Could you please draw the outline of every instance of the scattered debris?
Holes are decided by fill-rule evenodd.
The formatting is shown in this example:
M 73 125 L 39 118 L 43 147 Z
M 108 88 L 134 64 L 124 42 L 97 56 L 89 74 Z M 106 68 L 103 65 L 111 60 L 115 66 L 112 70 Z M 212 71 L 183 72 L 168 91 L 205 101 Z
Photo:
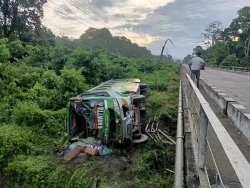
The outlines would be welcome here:
M 150 138 L 154 140 L 154 142 L 161 142 L 166 143 L 172 145 L 177 143 L 171 138 L 171 137 L 167 135 L 167 131 L 159 129 L 159 120 L 157 122 L 155 127 L 154 129 L 154 125 L 157 118 L 158 119 L 160 119 L 155 117 L 153 121 L 152 120 L 151 128 L 150 125 L 151 121 L 149 120 L 148 124 L 146 126 L 145 131 L 148 135 Z M 165 138 L 165 139 L 161 137 L 164 136 Z M 167 137 L 167 141 L 166 139 Z M 160 133 L 162 134 L 159 134 Z
M 81 152 L 89 154 L 94 156 L 98 156 L 99 155 L 99 151 L 95 148 L 92 148 L 87 146 L 83 146 L 81 149 Z
M 174 171 L 173 171 L 169 169 L 165 168 L 165 170 L 174 174 Z
M 160 129 L 159 132 L 167 138 L 174 144 L 175 144 L 177 143 L 162 131 Z
M 77 146 L 71 150 L 64 156 L 64 160 L 68 161 L 72 159 L 77 156 L 77 155 L 81 153 L 82 146 L 81 148 L 81 146 Z
M 108 155 L 110 151 L 109 150 L 107 146 L 102 144 L 100 140 L 96 140 L 95 138 L 91 137 L 90 137 L 86 139 L 80 139 L 76 137 L 69 140 L 68 144 L 64 147 L 60 146 L 56 146 L 55 151 L 56 154 L 57 152 L 59 156 L 64 156 L 64 160 L 68 161 L 72 159 L 82 153 L 86 153 L 95 156 L 104 156 Z

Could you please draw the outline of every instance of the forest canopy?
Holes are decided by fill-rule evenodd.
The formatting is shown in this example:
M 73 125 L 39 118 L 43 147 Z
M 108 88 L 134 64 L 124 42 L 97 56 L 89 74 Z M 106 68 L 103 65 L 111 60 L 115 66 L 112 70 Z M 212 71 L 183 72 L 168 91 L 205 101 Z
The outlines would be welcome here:
M 154 162 L 161 159 L 167 152 L 159 147 L 150 147 L 142 150 L 142 155 L 137 157 L 138 162 L 129 176 L 133 175 L 133 179 L 118 181 L 112 181 L 104 176 L 98 177 L 92 175 L 93 162 L 75 165 L 66 164 L 59 158 L 54 156 L 53 149 L 56 145 L 62 145 L 65 141 L 64 121 L 66 113 L 66 104 L 69 99 L 105 81 L 112 79 L 131 77 L 138 77 L 149 86 L 147 105 L 150 116 L 161 115 L 165 117 L 171 122 L 175 124 L 177 116 L 179 73 L 179 65 L 169 62 L 158 61 L 159 57 L 155 57 L 145 47 L 141 47 L 124 36 L 113 36 L 107 28 L 100 29 L 90 28 L 81 35 L 79 39 L 72 39 L 65 36 L 55 36 L 52 31 L 41 24 L 43 13 L 42 7 L 46 0 L 29 0 L 25 1 L 17 0 L 0 0 L 1 13 L 0 18 L 0 128 L 0 187 L 4 188 L 15 187 L 95 187 L 109 187 L 154 186 L 162 187 L 173 183 L 173 177 L 166 178 L 161 175 L 161 171 L 155 166 Z M 174 151 L 170 151 L 169 156 L 169 165 L 174 165 Z
M 209 65 L 226 66 L 233 66 L 250 67 L 250 51 L 249 53 L 250 47 L 250 6 L 245 6 L 238 11 L 238 16 L 232 20 L 231 24 L 227 28 L 223 28 L 223 24 L 219 21 L 215 21 L 207 25 L 202 35 L 204 38 L 204 44 L 206 45 L 206 49 L 204 49 L 200 46 L 196 46 L 193 50 L 192 54 L 188 54 L 183 60 L 182 63 L 188 63 L 192 56 L 194 56 L 198 51 L 202 53 L 202 57 Z

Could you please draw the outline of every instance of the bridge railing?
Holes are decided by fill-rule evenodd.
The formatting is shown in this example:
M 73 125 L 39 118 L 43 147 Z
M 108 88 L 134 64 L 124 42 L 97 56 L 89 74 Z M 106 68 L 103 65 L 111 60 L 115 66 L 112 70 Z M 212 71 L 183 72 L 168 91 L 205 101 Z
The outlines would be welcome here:
M 213 65 L 211 66 L 207 66 L 210 68 L 223 70 L 235 73 L 243 74 L 248 75 L 250 75 L 250 67 L 243 67 L 227 66 L 223 66 Z
M 193 145 L 196 164 L 200 179 L 201 187 L 211 187 L 211 185 L 219 185 L 224 188 L 225 186 L 221 177 L 220 170 L 217 165 L 217 161 L 215 159 L 214 154 L 211 148 L 211 145 L 207 136 L 207 130 L 209 126 L 213 129 L 225 152 L 227 157 L 235 171 L 243 187 L 250 187 L 250 178 L 249 174 L 250 170 L 250 167 L 247 161 L 219 120 L 210 107 L 208 103 L 202 95 L 191 79 L 187 73 L 187 84 L 185 94 L 186 102 L 187 106 Z

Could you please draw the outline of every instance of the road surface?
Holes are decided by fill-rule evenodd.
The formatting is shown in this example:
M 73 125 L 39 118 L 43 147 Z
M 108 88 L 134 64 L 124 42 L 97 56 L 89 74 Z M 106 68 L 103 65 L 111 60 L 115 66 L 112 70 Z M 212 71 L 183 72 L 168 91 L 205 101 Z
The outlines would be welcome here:
M 249 113 L 250 111 L 250 76 L 233 73 L 213 69 L 205 68 L 207 69 L 201 71 L 201 79 L 203 79 L 206 83 L 210 83 L 212 84 L 224 93 L 228 94 L 227 95 L 235 100 L 246 108 Z
M 250 94 L 248 95 L 250 91 L 250 76 L 246 76 L 227 72 L 209 69 L 201 70 L 201 77 L 206 83 L 210 83 L 216 86 L 222 92 L 235 99 L 239 103 L 246 107 L 250 111 Z M 226 154 L 219 141 L 213 129 L 209 125 L 208 130 L 208 137 L 214 157 L 217 163 L 223 182 L 226 187 L 235 188 L 241 188 L 242 186 L 231 164 L 228 159 Z M 209 104 L 211 108 L 224 127 L 240 150 L 248 162 L 250 163 L 250 145 L 242 135 L 237 134 L 236 129 L 232 122 L 224 115 L 221 109 L 217 105 L 204 90 L 202 87 L 199 90 Z M 213 164 L 211 155 L 208 151 L 207 160 L 207 169 L 209 174 L 209 178 L 210 182 L 214 185 L 216 181 L 216 173 L 214 164 Z M 191 73 L 182 67 L 182 74 L 181 74 L 184 87 L 185 85 L 186 78 L 185 75 L 186 73 L 190 74 Z

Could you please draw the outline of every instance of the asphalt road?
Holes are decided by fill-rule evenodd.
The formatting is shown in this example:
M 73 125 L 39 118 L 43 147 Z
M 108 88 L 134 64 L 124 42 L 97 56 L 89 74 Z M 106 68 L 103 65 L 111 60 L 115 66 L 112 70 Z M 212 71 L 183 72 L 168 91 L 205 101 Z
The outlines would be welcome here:
M 250 76 L 233 73 L 217 70 L 206 68 L 206 69 L 201 71 L 201 79 L 203 79 L 206 83 L 210 83 L 212 84 L 224 93 L 228 94 L 227 95 L 235 100 L 246 108 L 249 113 L 250 111 Z
M 206 83 L 210 83 L 216 86 L 222 92 L 235 99 L 239 103 L 248 108 L 250 113 L 250 94 L 248 94 L 250 91 L 250 76 L 246 76 L 227 72 L 210 69 L 206 69 L 201 71 L 201 77 Z M 235 188 L 241 188 L 242 186 L 232 166 L 227 157 L 225 152 L 220 143 L 214 131 L 210 125 L 208 128 L 208 137 L 211 148 L 225 186 Z M 199 90 L 209 104 L 211 108 L 224 127 L 236 144 L 249 163 L 250 163 L 250 145 L 242 135 L 237 134 L 236 129 L 232 122 L 225 116 L 219 107 L 209 96 L 202 87 Z M 210 152 L 208 152 L 206 165 L 209 175 L 209 179 L 211 184 L 215 184 L 216 180 L 216 172 L 214 164 Z M 182 81 L 186 82 L 185 73 L 191 74 L 182 67 Z M 246 91 L 249 90 L 249 92 Z

